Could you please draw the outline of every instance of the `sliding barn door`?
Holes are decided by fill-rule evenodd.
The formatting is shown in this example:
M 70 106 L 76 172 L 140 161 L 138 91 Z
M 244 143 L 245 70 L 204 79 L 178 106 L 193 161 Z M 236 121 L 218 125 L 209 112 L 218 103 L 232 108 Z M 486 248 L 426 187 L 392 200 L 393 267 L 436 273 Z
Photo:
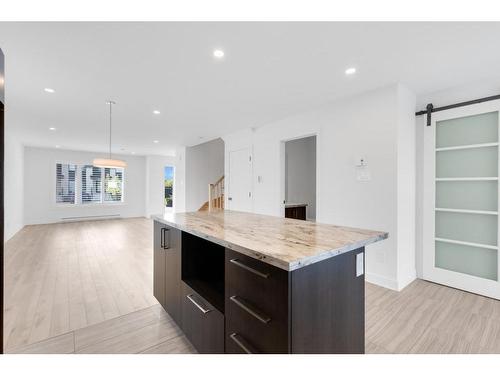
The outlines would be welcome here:
M 4 87 L 4 56 L 2 51 L 0 48 L 0 214 L 1 218 L 0 223 L 0 236 L 1 240 L 0 247 L 0 353 L 3 353 L 3 323 L 4 295 L 3 291 L 4 287 L 4 220 L 4 146 L 4 102 L 5 98 Z
M 425 128 L 424 143 L 424 229 L 423 274 L 424 279 L 494 298 L 500 299 L 499 266 L 498 246 L 499 236 L 498 198 L 499 194 L 499 121 L 500 100 L 433 113 L 431 125 Z

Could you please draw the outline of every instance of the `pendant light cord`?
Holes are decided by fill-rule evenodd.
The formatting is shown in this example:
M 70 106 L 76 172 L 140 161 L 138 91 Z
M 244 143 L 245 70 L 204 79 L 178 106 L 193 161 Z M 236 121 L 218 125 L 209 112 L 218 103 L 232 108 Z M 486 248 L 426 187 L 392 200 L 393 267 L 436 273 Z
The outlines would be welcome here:
M 110 120 L 109 133 L 110 131 L 109 138 L 109 159 L 112 159 L 111 147 L 112 137 L 112 106 L 113 102 L 111 101 L 109 101 L 109 106 Z

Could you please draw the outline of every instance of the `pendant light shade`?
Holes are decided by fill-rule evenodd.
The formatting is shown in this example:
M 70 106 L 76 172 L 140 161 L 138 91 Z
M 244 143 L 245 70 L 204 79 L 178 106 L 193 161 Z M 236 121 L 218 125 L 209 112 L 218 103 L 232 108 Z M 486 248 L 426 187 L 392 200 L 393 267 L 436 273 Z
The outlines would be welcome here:
M 125 161 L 117 159 L 103 159 L 97 158 L 93 160 L 93 166 L 99 167 L 118 168 L 124 168 L 128 165 Z
M 109 119 L 109 158 L 97 158 L 93 160 L 93 166 L 97 167 L 112 168 L 124 168 L 128 165 L 125 161 L 117 159 L 113 159 L 111 150 L 112 132 L 112 105 L 117 103 L 108 100 L 107 104 L 109 104 L 109 114 L 110 112 Z

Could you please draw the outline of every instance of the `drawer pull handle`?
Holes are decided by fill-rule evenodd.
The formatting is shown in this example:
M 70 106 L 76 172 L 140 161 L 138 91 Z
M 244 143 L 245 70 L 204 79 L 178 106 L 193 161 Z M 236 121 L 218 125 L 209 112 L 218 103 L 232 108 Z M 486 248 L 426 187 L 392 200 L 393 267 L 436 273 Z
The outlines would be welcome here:
M 193 297 L 193 294 L 190 294 L 186 296 L 188 300 L 190 300 L 203 314 L 207 314 L 208 312 L 213 311 L 205 308 L 197 302 L 196 301 Z
M 230 333 L 230 338 L 247 354 L 253 354 L 257 352 L 251 350 L 248 344 L 246 344 L 241 336 L 236 333 L 232 333 L 231 335 Z
M 270 320 L 271 322 L 271 318 L 267 317 L 249 306 L 247 302 L 246 304 L 243 299 L 235 295 L 230 297 L 230 300 L 233 302 L 238 306 L 257 319 L 266 325 Z
M 239 259 L 231 259 L 230 262 L 242 268 L 259 276 L 266 279 L 270 276 L 269 275 L 268 273 L 263 273 L 242 263 Z

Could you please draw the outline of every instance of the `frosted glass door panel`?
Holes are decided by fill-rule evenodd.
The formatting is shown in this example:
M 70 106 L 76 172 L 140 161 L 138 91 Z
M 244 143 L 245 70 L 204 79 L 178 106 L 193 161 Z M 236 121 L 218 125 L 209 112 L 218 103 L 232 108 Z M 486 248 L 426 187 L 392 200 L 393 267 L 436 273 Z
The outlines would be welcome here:
M 498 185 L 497 181 L 436 181 L 436 207 L 441 208 L 476 210 L 494 211 L 498 211 Z
M 464 213 L 441 212 L 437 211 L 435 218 L 435 237 L 474 243 L 488 245 L 497 245 L 497 233 L 498 229 L 497 222 L 497 215 L 474 214 Z
M 436 152 L 436 178 L 443 178 L 478 177 L 498 177 L 498 147 L 488 147 L 469 149 L 464 149 L 449 151 Z
M 482 114 L 441 121 L 436 123 L 436 148 L 485 143 L 498 142 L 498 112 L 491 112 Z
M 497 251 L 495 250 L 436 241 L 435 244 L 435 266 L 444 269 L 493 280 L 498 280 Z

